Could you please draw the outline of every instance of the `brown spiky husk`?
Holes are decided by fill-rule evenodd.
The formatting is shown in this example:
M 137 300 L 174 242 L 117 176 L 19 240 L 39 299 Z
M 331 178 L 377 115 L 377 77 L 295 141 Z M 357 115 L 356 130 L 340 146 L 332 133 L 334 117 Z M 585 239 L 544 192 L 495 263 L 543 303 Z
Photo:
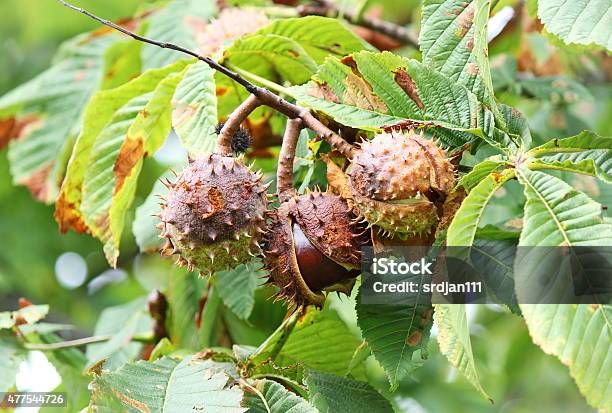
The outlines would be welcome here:
M 321 291 L 336 291 L 350 294 L 355 278 L 359 273 L 361 254 L 360 248 L 368 242 L 367 233 L 364 228 L 355 222 L 355 217 L 344 200 L 338 196 L 328 193 L 313 192 L 309 194 L 294 197 L 283 203 L 276 212 L 266 240 L 264 259 L 266 266 L 270 271 L 271 281 L 279 287 L 278 297 L 298 306 L 312 304 L 322 307 L 325 298 Z
M 346 202 L 338 196 L 330 193 L 312 192 L 311 193 L 295 198 L 296 206 L 294 210 L 294 217 L 309 240 L 315 247 L 329 258 L 347 268 L 359 268 L 361 257 L 359 248 L 367 242 L 363 234 L 365 228 L 361 228 L 353 222 L 355 218 Z
M 210 274 L 216 271 L 228 269 L 248 259 L 260 250 L 258 241 L 264 232 L 267 202 L 266 187 L 261 181 L 261 176 L 253 172 L 239 159 L 213 154 L 193 161 L 178 177 L 175 183 L 168 182 L 169 192 L 166 199 L 162 204 L 162 236 L 168 240 L 162 252 L 166 255 L 178 254 L 177 264 L 196 268 L 202 273 Z

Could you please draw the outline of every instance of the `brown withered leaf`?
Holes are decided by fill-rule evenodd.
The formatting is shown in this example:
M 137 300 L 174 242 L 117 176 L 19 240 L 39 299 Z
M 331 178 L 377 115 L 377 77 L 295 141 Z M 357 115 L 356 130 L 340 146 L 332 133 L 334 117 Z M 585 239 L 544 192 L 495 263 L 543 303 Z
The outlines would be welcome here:
M 341 59 L 340 60 L 341 63 L 349 67 L 350 67 L 354 74 L 358 75 L 359 76 L 361 75 L 358 69 L 357 64 L 353 57 L 351 56 L 346 56 Z
M 340 99 L 338 97 L 327 83 L 320 83 L 313 80 L 312 87 L 307 91 L 308 95 L 326 100 L 335 103 L 340 103 Z
M 394 73 L 394 80 L 417 106 L 419 109 L 424 110 L 425 107 L 423 103 L 418 94 L 416 84 L 404 68 L 398 68 Z
M 380 113 L 387 113 L 388 110 L 382 99 L 375 94 L 370 84 L 363 78 L 350 72 L 344 82 L 346 89 L 344 96 L 344 104 L 353 105 L 362 109 L 369 110 Z
M 476 2 L 471 2 L 460 14 L 458 20 L 459 23 L 455 33 L 457 37 L 462 38 L 468 33 L 471 28 L 473 24 L 475 9 Z
M 423 336 L 422 332 L 418 330 L 414 330 L 408 337 L 407 336 L 405 342 L 409 347 L 414 347 L 420 344 Z
M 272 146 L 279 145 L 282 141 L 282 137 L 272 131 L 271 118 L 274 112 L 266 112 L 266 115 L 256 119 L 247 119 L 243 125 L 248 129 L 252 139 L 251 148 L 255 150 L 266 148 Z
M 0 120 L 0 150 L 5 148 L 11 140 L 18 139 L 23 136 L 27 130 L 26 128 L 30 128 L 38 124 L 40 120 L 40 118 L 34 115 L 27 115 L 19 118 L 14 117 L 14 116 Z
M 79 211 L 77 209 L 75 204 L 68 201 L 66 197 L 66 192 L 62 191 L 56 201 L 54 217 L 59 226 L 62 233 L 66 233 L 68 230 L 72 229 L 80 233 L 89 233 L 90 231 Z
M 467 72 L 472 76 L 477 76 L 480 70 L 477 64 L 472 62 L 467 65 Z
M 444 203 L 441 209 L 440 220 L 437 227 L 435 232 L 437 236 L 441 236 L 444 231 L 449 227 L 457 212 L 458 211 L 467 195 L 467 193 L 463 187 L 459 187 L 449 194 Z
M 19 309 L 34 305 L 33 304 L 33 303 L 27 299 L 23 297 L 20 297 L 18 300 L 18 305 Z
M 522 17 L 523 33 L 521 37 L 520 45 L 517 62 L 517 68 L 519 72 L 530 72 L 537 76 L 553 76 L 562 74 L 566 71 L 564 65 L 557 48 L 550 44 L 546 44 L 546 48 L 548 53 L 548 58 L 544 61 L 538 59 L 528 40 L 528 33 L 538 33 L 542 31 L 544 27 L 541 21 L 537 18 L 534 19 L 530 17 L 526 7 L 522 9 Z
M 351 68 L 351 71 L 343 82 L 346 88 L 343 98 L 345 103 L 349 105 L 353 105 L 360 108 L 381 113 L 387 113 L 388 109 L 380 97 L 375 94 L 371 85 L 365 80 L 360 72 L 357 64 L 352 56 L 346 56 L 340 60 L 341 63 Z
M 322 155 L 321 157 L 327 166 L 327 178 L 330 192 L 337 194 L 348 202 L 350 207 L 352 204 L 351 202 L 353 198 L 351 190 L 349 186 L 348 177 L 342 169 L 328 156 Z
M 385 125 L 382 127 L 384 131 L 388 133 L 399 130 L 402 131 L 406 131 L 424 128 L 437 127 L 434 123 L 430 121 L 422 121 L 407 119 L 401 121 L 394 124 L 389 125 Z
M 143 157 L 147 155 L 144 151 L 144 143 L 142 137 L 138 137 L 134 139 L 130 138 L 126 139 L 122 145 L 113 169 L 115 177 L 115 181 L 114 194 L 118 193 L 121 189 L 126 179 L 131 173 L 134 167 Z
M 128 406 L 135 409 L 136 411 L 144 413 L 150 413 L 151 411 L 146 403 L 140 401 L 130 397 L 122 393 L 115 389 L 112 389 L 113 394 L 119 399 L 120 399 L 124 406 Z
M 40 168 L 35 172 L 31 174 L 26 178 L 19 181 L 18 184 L 26 186 L 37 200 L 44 202 L 48 201 L 49 189 L 50 191 L 48 179 L 54 165 L 54 161 L 45 165 Z
M 229 90 L 229 88 L 225 87 L 217 86 L 216 89 L 216 97 L 220 97 L 225 95 Z

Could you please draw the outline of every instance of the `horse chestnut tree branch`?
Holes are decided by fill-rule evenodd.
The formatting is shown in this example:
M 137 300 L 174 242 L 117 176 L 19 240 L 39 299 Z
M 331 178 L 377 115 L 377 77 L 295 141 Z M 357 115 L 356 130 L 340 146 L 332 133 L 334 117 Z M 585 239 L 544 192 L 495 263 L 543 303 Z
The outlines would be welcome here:
M 99 22 L 131 37 L 136 40 L 163 48 L 177 51 L 194 57 L 238 83 L 255 97 L 249 99 L 246 108 L 242 106 L 238 108 L 237 119 L 241 118 L 241 111 L 248 110 L 251 105 L 255 106 L 255 98 L 259 105 L 265 105 L 281 113 L 291 119 L 299 118 L 309 128 L 348 158 L 352 158 L 353 147 L 347 142 L 314 117 L 308 109 L 289 102 L 267 89 L 255 85 L 244 78 L 208 57 L 174 44 L 166 42 L 161 42 L 135 33 L 110 21 L 97 16 L 86 10 L 75 6 L 63 0 L 57 0 L 62 4 Z M 229 138 L 223 137 L 219 149 L 223 154 L 227 153 L 229 147 L 226 147 Z M 226 135 L 233 136 L 228 132 L 237 127 L 228 121 Z M 221 136 L 224 136 L 223 130 Z

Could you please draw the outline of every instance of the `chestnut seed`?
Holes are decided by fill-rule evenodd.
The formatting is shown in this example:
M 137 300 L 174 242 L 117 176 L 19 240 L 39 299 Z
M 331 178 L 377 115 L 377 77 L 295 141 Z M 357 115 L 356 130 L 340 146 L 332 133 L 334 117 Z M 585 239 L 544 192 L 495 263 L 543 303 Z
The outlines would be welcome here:
M 359 269 L 348 270 L 339 264 L 330 259 L 320 252 L 308 239 L 300 227 L 300 226 L 294 223 L 293 230 L 294 246 L 299 269 L 302 276 L 308 287 L 313 291 L 320 291 L 329 286 L 340 282 L 349 278 L 356 278 L 360 273 Z
M 277 296 L 296 306 L 312 304 L 321 307 L 325 300 L 325 292 L 335 291 L 349 294 L 356 278 L 360 273 L 361 247 L 371 242 L 364 227 L 357 223 L 346 202 L 338 195 L 316 191 L 303 195 L 295 196 L 282 203 L 272 216 L 272 222 L 266 235 L 264 261 L 266 267 L 270 272 L 270 282 L 276 285 L 279 289 Z

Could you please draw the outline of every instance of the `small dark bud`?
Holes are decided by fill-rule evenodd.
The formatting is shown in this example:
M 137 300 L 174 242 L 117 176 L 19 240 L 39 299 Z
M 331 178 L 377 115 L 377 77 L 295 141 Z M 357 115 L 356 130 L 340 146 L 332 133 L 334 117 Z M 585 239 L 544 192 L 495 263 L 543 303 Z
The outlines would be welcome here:
M 248 129 L 240 127 L 234 134 L 232 140 L 231 146 L 232 150 L 235 154 L 240 154 L 245 152 L 250 147 L 252 142 L 252 138 Z M 215 131 L 217 135 L 220 133 L 225 123 L 220 123 L 215 127 Z

